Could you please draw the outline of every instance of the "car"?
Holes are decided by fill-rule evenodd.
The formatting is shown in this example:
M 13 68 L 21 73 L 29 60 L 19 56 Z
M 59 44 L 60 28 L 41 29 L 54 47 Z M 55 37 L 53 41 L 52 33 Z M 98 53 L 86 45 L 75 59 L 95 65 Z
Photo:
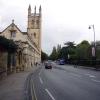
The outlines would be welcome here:
M 60 61 L 59 59 L 59 65 L 64 65 L 65 63 L 65 61 L 61 59 Z
M 52 69 L 52 63 L 50 61 L 46 61 L 48 62 L 45 62 L 45 69 Z

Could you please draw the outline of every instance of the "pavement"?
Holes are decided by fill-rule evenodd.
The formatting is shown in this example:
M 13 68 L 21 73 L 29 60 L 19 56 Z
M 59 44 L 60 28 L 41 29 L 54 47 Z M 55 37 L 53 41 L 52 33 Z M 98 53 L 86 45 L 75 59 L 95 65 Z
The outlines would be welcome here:
M 0 80 L 0 100 L 24 100 L 25 98 L 24 99 L 25 93 L 24 87 L 25 83 L 25 82 L 29 74 L 36 70 L 38 67 L 34 66 L 33 68 L 29 68 L 24 71 L 18 73 L 14 73 L 10 75 L 9 75 L 4 79 Z

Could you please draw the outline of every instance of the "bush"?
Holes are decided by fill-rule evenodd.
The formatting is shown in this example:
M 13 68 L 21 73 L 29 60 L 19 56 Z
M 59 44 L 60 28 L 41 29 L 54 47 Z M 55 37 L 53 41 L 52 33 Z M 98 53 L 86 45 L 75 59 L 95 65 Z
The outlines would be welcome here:
M 9 52 L 11 52 L 11 53 L 16 51 L 17 50 L 17 46 L 14 42 L 13 40 L 6 39 L 5 37 L 1 36 L 0 37 L 0 46 L 1 46 Z

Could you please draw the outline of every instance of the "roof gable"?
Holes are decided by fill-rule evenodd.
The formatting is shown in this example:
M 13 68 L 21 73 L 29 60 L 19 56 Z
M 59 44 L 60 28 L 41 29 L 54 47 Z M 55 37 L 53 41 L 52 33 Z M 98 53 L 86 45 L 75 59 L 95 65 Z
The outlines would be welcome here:
M 10 25 L 1 32 L 0 36 L 3 36 L 7 38 L 8 39 L 12 39 L 12 37 L 14 41 L 20 41 L 18 40 L 25 41 L 26 41 L 27 37 L 26 39 L 27 35 L 27 32 L 23 32 L 16 26 L 18 25 L 16 25 L 12 22 Z M 12 36 L 12 32 L 15 32 L 15 36 L 13 38 Z
M 12 30 L 11 31 L 16 30 L 17 30 L 22 33 L 21 30 L 17 27 L 18 26 L 13 23 L 11 24 L 1 32 L 1 34 L 7 30 L 10 30 L 8 31 Z

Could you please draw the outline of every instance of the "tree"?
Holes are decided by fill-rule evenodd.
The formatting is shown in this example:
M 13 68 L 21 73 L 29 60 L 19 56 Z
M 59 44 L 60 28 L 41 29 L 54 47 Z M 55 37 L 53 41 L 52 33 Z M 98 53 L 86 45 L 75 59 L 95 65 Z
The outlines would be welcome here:
M 76 50 L 75 43 L 73 42 L 68 41 L 68 42 L 65 43 L 65 44 L 67 48 L 66 52 L 67 51 L 68 60 L 69 59 L 74 59 L 75 57 L 74 53 L 75 55 L 75 48 Z
M 14 51 L 15 53 L 17 49 L 17 45 L 15 44 L 13 40 L 6 39 L 5 37 L 1 36 L 0 37 L 0 45 L 4 47 L 7 51 L 8 52 L 13 53 Z
M 48 59 L 48 56 L 45 52 L 41 51 L 41 60 L 42 62 Z
M 62 47 L 61 51 L 60 52 L 60 57 L 64 59 L 67 59 L 68 57 L 68 51 L 67 47 Z
M 89 59 L 90 57 L 90 45 L 88 41 L 84 40 L 79 44 L 77 45 L 76 50 L 76 55 L 78 59 Z
M 61 57 L 61 53 L 60 55 L 61 51 L 61 45 L 58 44 L 57 47 L 57 51 L 56 49 L 57 55 L 57 59 L 60 59 Z
M 64 43 L 65 46 L 66 44 L 66 46 L 71 48 L 75 47 L 75 43 L 73 42 L 67 41 L 69 42 Z
M 57 51 L 55 46 L 54 46 L 51 54 L 49 58 L 52 60 L 56 60 L 57 58 Z
M 100 41 L 96 41 L 96 59 L 99 59 L 100 61 Z M 93 41 L 92 44 L 90 45 L 93 45 Z

